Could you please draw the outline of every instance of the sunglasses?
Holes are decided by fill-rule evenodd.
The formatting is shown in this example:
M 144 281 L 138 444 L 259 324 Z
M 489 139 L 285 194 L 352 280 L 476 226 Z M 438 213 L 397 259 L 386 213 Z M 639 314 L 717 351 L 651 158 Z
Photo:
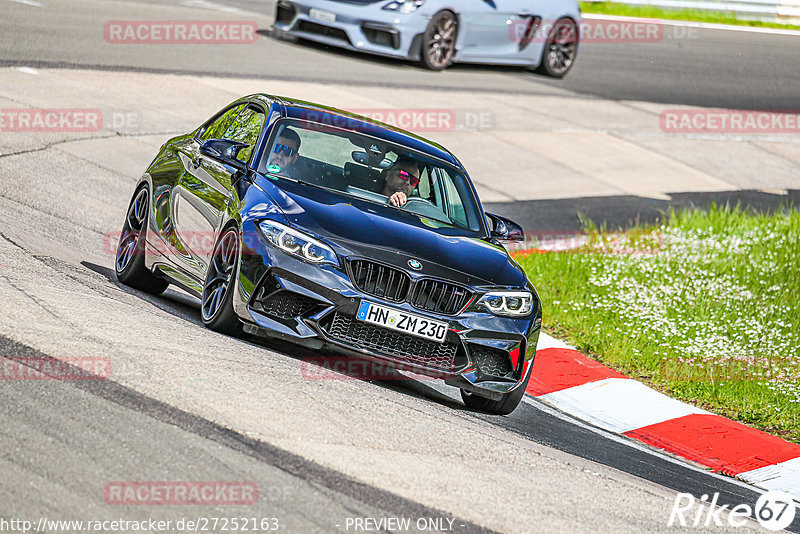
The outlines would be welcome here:
M 399 170 L 398 172 L 400 177 L 403 181 L 408 182 L 412 187 L 416 187 L 420 182 L 420 178 L 413 175 L 404 170 Z
M 288 157 L 290 157 L 295 154 L 297 150 L 291 147 L 281 144 L 277 144 L 274 146 L 273 153 L 280 154 L 281 152 Z

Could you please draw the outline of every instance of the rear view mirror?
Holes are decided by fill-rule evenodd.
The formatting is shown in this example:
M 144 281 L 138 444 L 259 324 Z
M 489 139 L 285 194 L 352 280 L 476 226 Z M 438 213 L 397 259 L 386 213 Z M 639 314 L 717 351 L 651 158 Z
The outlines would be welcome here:
M 512 242 L 524 242 L 524 233 L 522 227 L 518 224 L 511 220 L 501 216 L 487 212 L 486 215 L 491 222 L 490 233 L 490 237 L 499 241 Z
M 369 155 L 364 151 L 353 151 L 351 154 L 352 160 L 360 164 L 383 169 L 389 168 L 392 164 L 392 160 L 385 158 L 378 160 L 376 158 Z

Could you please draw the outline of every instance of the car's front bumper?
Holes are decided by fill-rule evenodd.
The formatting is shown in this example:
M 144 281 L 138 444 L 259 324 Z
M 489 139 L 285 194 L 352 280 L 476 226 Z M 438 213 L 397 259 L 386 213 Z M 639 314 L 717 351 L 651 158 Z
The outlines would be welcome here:
M 533 315 L 524 319 L 505 318 L 470 309 L 455 316 L 422 311 L 407 302 L 390 302 L 363 292 L 353 285 L 345 268 L 326 265 L 312 265 L 276 249 L 265 241 L 253 220 L 244 220 L 242 234 L 242 259 L 234 305 L 235 311 L 245 323 L 245 330 L 251 334 L 283 339 L 315 349 L 326 347 L 341 353 L 381 362 L 426 376 L 444 379 L 447 383 L 495 400 L 521 386 L 533 362 L 541 321 L 539 305 Z M 447 322 L 449 330 L 443 344 L 364 323 L 355 318 L 361 300 L 366 300 L 418 315 Z
M 282 33 L 338 47 L 388 56 L 409 59 L 418 59 L 420 39 L 425 30 L 429 17 L 419 10 L 413 13 L 405 14 L 382 10 L 382 3 L 365 6 L 323 0 L 309 1 L 278 0 L 276 11 L 276 18 L 273 29 L 278 34 Z M 324 20 L 312 17 L 310 13 L 312 9 L 318 10 L 335 15 L 335 21 Z

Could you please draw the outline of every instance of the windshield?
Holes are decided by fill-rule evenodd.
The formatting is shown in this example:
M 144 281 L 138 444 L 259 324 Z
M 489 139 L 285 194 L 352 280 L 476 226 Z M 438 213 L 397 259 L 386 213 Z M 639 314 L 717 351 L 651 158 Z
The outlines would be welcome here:
M 406 149 L 360 133 L 317 124 L 294 121 L 284 121 L 278 125 L 270 145 L 258 167 L 259 172 L 298 180 L 336 191 L 345 195 L 392 206 L 418 215 L 425 224 L 434 228 L 467 230 L 471 233 L 480 231 L 479 209 L 464 175 L 456 170 Z

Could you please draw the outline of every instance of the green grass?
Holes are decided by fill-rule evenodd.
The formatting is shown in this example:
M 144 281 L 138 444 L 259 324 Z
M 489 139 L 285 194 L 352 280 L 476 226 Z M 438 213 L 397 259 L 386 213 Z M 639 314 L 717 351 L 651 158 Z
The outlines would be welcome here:
M 587 2 L 581 1 L 580 6 L 583 14 L 601 14 L 686 21 L 725 24 L 800 30 L 800 25 L 783 24 L 779 23 L 754 20 L 744 20 L 738 17 L 732 12 L 719 12 L 694 9 L 672 9 L 643 5 L 639 6 L 609 2 Z
M 729 207 L 714 207 L 705 211 L 671 212 L 663 226 L 637 228 L 622 234 L 588 229 L 589 245 L 571 252 L 533 254 L 518 258 L 542 297 L 545 329 L 567 340 L 583 352 L 624 373 L 674 397 L 800 443 L 800 306 L 800 210 L 786 209 L 769 216 Z

